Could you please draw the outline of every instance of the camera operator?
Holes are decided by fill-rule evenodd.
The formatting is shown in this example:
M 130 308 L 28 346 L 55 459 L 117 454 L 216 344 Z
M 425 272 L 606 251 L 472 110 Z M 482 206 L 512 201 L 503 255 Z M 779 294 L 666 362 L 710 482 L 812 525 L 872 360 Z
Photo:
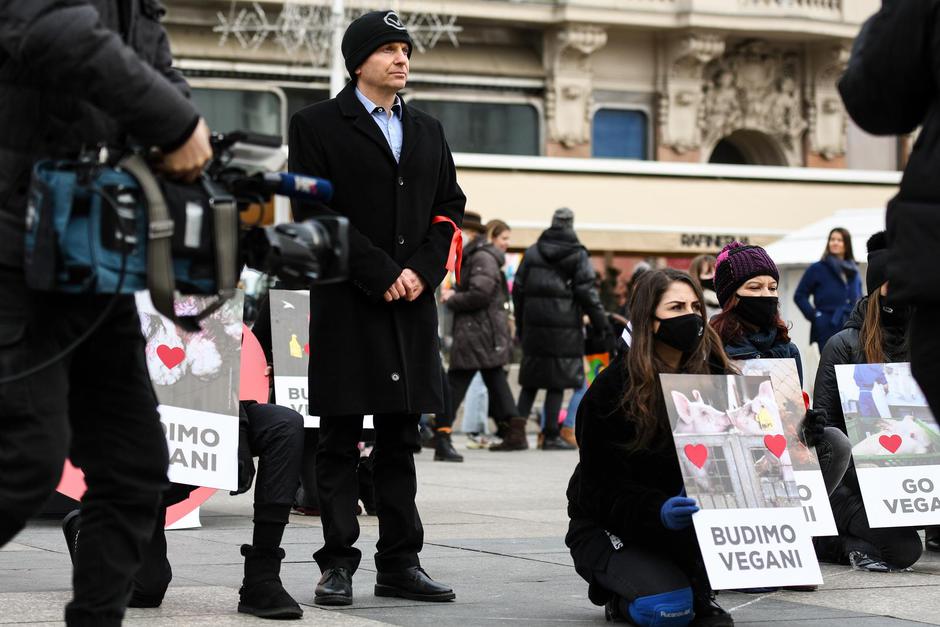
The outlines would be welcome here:
M 425 601 L 445 601 L 455 598 L 451 588 L 434 582 L 420 567 L 418 556 L 423 544 L 423 528 L 415 505 L 416 481 L 413 453 L 420 450 L 417 426 L 420 414 L 444 412 L 443 373 L 440 359 L 434 291 L 455 254 L 465 203 L 440 122 L 406 105 L 398 95 L 407 82 L 412 39 L 394 11 L 376 11 L 352 21 L 343 38 L 342 50 L 351 80 L 336 98 L 304 109 L 292 117 L 289 136 L 290 171 L 329 178 L 336 187 L 330 209 L 310 203 L 293 203 L 296 220 L 336 212 L 349 218 L 350 282 L 311 288 L 310 343 L 317 357 L 309 362 L 310 413 L 321 416 L 317 481 L 325 544 L 314 556 L 324 575 L 316 589 L 316 603 L 335 605 L 352 604 L 352 579 L 362 555 L 354 546 L 360 532 L 356 516 L 358 447 L 364 414 L 375 415 L 374 484 L 380 532 L 375 559 L 377 570 L 376 594 Z
M 141 560 L 141 546 L 153 532 L 160 492 L 166 486 L 167 450 L 145 361 L 144 342 L 132 296 L 32 292 L 26 287 L 23 269 L 24 226 L 31 169 L 39 158 L 75 158 L 81 149 L 103 144 L 122 147 L 131 140 L 143 147 L 159 147 L 164 155 L 160 167 L 169 175 L 193 181 L 211 155 L 207 127 L 188 100 L 188 87 L 173 68 L 166 34 L 159 21 L 163 11 L 156 0 L 5 0 L 0 5 L 0 205 L 0 376 L 8 380 L 50 359 L 93 330 L 74 350 L 37 373 L 0 384 L 0 546 L 10 541 L 56 487 L 67 455 L 84 471 L 88 489 L 82 504 L 81 547 L 74 566 L 74 597 L 65 612 L 68 625 L 119 625 L 123 616 L 130 582 Z
M 934 266 L 935 249 L 940 242 L 940 181 L 936 174 L 940 164 L 940 66 L 937 62 L 940 40 L 940 0 L 883 0 L 881 9 L 865 23 L 854 43 L 847 70 L 838 85 L 847 111 L 861 128 L 876 135 L 905 135 L 922 126 L 905 169 L 899 192 L 889 203 L 886 220 L 889 249 L 887 306 L 894 315 L 911 317 L 909 336 L 912 370 L 935 415 L 940 415 L 940 335 L 936 331 L 936 321 L 940 315 L 940 273 L 929 269 Z

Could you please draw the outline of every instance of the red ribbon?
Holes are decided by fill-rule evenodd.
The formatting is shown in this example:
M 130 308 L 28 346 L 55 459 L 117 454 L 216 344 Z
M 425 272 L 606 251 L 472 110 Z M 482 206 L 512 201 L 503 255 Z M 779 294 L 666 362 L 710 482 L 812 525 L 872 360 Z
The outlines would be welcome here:
M 432 220 L 432 224 L 445 223 L 449 224 L 453 227 L 454 231 L 445 267 L 445 269 L 455 272 L 456 281 L 459 286 L 460 280 L 460 276 L 462 261 L 462 231 L 451 219 L 444 216 L 435 216 Z

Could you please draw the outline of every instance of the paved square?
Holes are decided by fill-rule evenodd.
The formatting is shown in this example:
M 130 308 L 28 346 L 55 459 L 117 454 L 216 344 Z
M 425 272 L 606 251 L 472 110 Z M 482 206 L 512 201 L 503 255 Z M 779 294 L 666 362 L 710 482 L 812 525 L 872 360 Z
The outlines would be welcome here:
M 462 450 L 466 438 L 455 434 L 455 442 L 467 459 L 463 464 L 433 462 L 431 450 L 418 455 L 419 507 L 424 521 L 426 543 L 421 562 L 433 577 L 454 586 L 458 597 L 455 603 L 425 604 L 375 597 L 372 593 L 375 575 L 372 556 L 379 526 L 375 517 L 361 517 L 363 562 L 354 580 L 355 605 L 347 609 L 327 610 L 313 606 L 313 590 L 319 574 L 310 554 L 321 544 L 320 520 L 293 515 L 285 536 L 286 560 L 281 572 L 286 588 L 306 610 L 303 621 L 323 625 L 530 625 L 604 625 L 603 611 L 586 600 L 586 585 L 575 572 L 563 541 L 567 523 L 565 489 L 578 455 L 572 452 L 542 452 L 498 453 Z M 910 573 L 888 575 L 856 572 L 847 567 L 824 566 L 825 585 L 816 592 L 781 592 L 758 596 L 722 592 L 719 599 L 741 625 L 788 625 L 820 627 L 850 625 L 869 627 L 940 624 L 940 554 L 927 554 Z M 168 532 L 168 544 L 175 577 L 161 609 L 128 611 L 127 625 L 173 626 L 261 624 L 262 620 L 237 614 L 235 607 L 243 568 L 238 546 L 251 538 L 251 497 L 217 493 L 202 509 L 203 528 Z M 0 553 L 0 624 L 61 625 L 62 608 L 69 597 L 70 563 L 58 521 L 40 520 L 34 522 Z

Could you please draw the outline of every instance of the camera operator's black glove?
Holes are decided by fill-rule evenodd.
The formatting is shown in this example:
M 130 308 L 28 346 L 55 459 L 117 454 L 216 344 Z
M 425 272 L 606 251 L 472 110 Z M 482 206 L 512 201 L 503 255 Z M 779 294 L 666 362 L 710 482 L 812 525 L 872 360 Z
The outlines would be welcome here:
M 230 495 L 235 495 L 247 492 L 251 487 L 255 474 L 255 468 L 252 455 L 250 448 L 247 425 L 243 421 L 239 430 L 238 463 L 238 489 L 230 492 Z
M 799 429 L 799 440 L 809 447 L 813 447 L 823 439 L 824 431 L 828 423 L 828 415 L 826 410 L 822 409 L 808 409 Z

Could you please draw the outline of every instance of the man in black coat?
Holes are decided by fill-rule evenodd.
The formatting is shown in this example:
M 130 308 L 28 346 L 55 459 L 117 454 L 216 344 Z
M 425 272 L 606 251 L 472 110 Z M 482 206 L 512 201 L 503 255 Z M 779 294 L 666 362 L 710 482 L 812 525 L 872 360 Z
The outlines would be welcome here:
M 83 469 L 88 489 L 83 500 L 82 546 L 74 567 L 74 598 L 65 611 L 68 624 L 120 625 L 130 582 L 139 564 L 141 547 L 153 531 L 160 494 L 166 484 L 167 450 L 144 357 L 144 344 L 133 296 L 72 295 L 32 292 L 26 288 L 23 269 L 24 228 L 31 168 L 38 158 L 75 158 L 80 149 L 103 143 L 122 145 L 130 136 L 137 145 L 163 149 L 163 169 L 188 179 L 195 178 L 211 154 L 207 128 L 190 102 L 183 78 L 173 69 L 166 34 L 159 22 L 162 10 L 156 0 L 6 0 L 0 6 L 0 192 L 0 380 L 0 538 L 0 547 L 9 541 L 42 505 L 58 483 L 66 456 Z M 102 323 L 75 350 L 37 373 L 23 377 L 27 370 L 60 354 L 98 322 Z
M 609 325 L 595 286 L 595 274 L 587 250 L 579 241 L 573 228 L 574 214 L 569 208 L 561 208 L 554 213 L 551 226 L 541 234 L 536 244 L 527 249 L 515 277 L 512 293 L 518 334 L 522 341 L 523 357 L 520 369 L 519 381 L 522 388 L 518 402 L 519 415 L 527 419 L 538 389 L 546 389 L 545 418 L 541 448 L 546 450 L 575 448 L 559 437 L 558 417 L 564 390 L 582 386 L 584 378 L 585 335 L 583 317 L 587 315 L 591 324 L 604 338 L 605 344 L 612 344 Z
M 890 252 L 888 273 L 889 301 L 895 306 L 915 306 L 910 328 L 912 370 L 935 415 L 940 415 L 940 335 L 936 330 L 936 320 L 940 319 L 940 272 L 936 272 L 935 251 L 940 242 L 940 145 L 940 72 L 937 51 L 940 47 L 940 0 L 883 0 L 882 8 L 864 24 L 855 42 L 847 70 L 838 84 L 846 109 L 860 127 L 873 134 L 890 135 L 907 134 L 922 126 L 904 173 L 899 192 L 889 203 L 886 223 Z
M 321 416 L 316 478 L 326 545 L 314 555 L 324 574 L 316 590 L 317 603 L 346 605 L 352 602 L 351 578 L 360 563 L 361 552 L 353 546 L 360 533 L 356 516 L 358 450 L 363 414 L 375 415 L 374 481 L 380 533 L 375 560 L 378 573 L 375 594 L 433 601 L 454 599 L 453 590 L 432 581 L 420 567 L 418 557 L 423 544 L 423 528 L 415 505 L 416 483 L 413 453 L 419 449 L 418 416 L 445 410 L 434 289 L 442 281 L 455 256 L 465 202 L 440 122 L 406 105 L 397 94 L 406 85 L 412 41 L 397 15 L 390 10 L 365 14 L 348 26 L 341 48 L 352 80 L 336 98 L 308 107 L 292 117 L 289 138 L 291 170 L 332 179 L 335 191 L 330 208 L 307 203 L 294 203 L 295 220 L 331 213 L 345 215 L 350 221 L 350 282 L 311 288 L 309 412 Z

